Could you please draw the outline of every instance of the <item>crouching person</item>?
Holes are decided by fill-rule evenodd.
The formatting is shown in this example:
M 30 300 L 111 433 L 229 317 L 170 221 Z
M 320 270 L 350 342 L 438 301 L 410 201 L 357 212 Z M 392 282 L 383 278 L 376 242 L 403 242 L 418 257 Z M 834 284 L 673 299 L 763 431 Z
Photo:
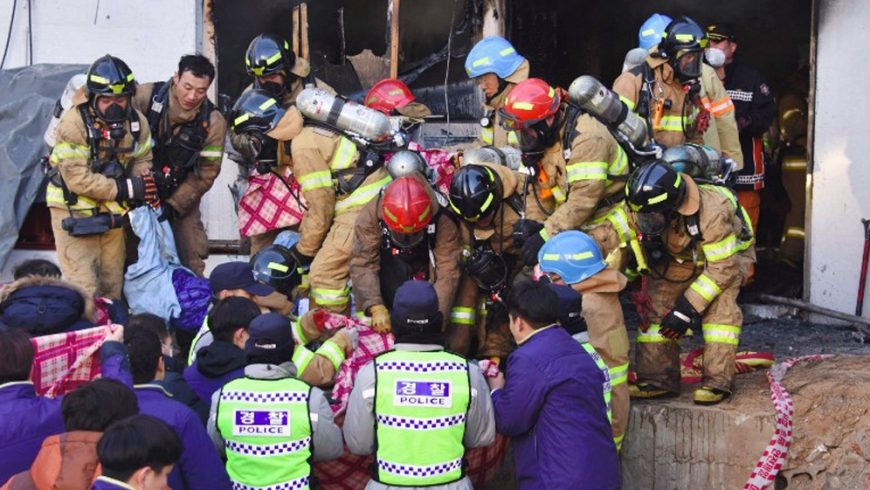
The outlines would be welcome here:
M 311 462 L 333 459 L 341 455 L 343 448 L 341 432 L 334 422 L 332 412 L 323 392 L 296 378 L 296 369 L 291 360 L 295 346 L 289 318 L 276 313 L 267 313 L 256 318 L 250 323 L 245 350 L 247 364 L 244 370 L 244 377 L 230 381 L 213 396 L 208 426 L 208 431 L 219 451 L 226 454 L 227 462 L 226 468 L 235 489 L 244 489 L 256 487 L 285 488 L 308 488 L 313 485 Z
M 350 397 L 344 428 L 345 437 L 350 452 L 361 455 L 375 453 L 375 468 L 367 489 L 417 488 L 454 489 L 473 489 L 470 479 L 463 472 L 465 448 L 488 446 L 495 440 L 495 425 L 488 388 L 478 367 L 460 356 L 444 351 L 441 331 L 442 319 L 437 295 L 432 285 L 425 281 L 408 281 L 397 290 L 391 314 L 391 323 L 396 342 L 395 349 L 380 355 L 360 370 Z
M 603 389 L 605 377 L 590 355 L 558 323 L 559 302 L 556 293 L 542 283 L 526 282 L 515 285 L 506 298 L 511 332 L 519 347 L 508 357 L 506 378 L 501 374 L 487 380 L 492 390 L 492 398 L 498 432 L 512 438 L 516 475 L 521 489 L 582 489 L 611 490 L 621 488 L 619 462 L 608 418 Z

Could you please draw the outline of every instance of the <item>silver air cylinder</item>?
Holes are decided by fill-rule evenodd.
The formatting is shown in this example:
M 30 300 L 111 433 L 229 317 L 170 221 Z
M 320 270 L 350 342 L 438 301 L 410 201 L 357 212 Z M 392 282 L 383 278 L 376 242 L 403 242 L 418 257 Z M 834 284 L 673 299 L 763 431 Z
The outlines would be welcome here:
M 44 134 L 44 140 L 49 147 L 53 147 L 56 143 L 56 128 L 62 115 L 72 107 L 73 98 L 75 94 L 86 82 L 86 74 L 76 74 L 68 81 L 64 90 L 61 96 L 56 102 L 50 122 Z
M 629 109 L 619 98 L 616 94 L 608 89 L 592 76 L 584 75 L 574 80 L 569 87 L 569 99 L 573 102 L 627 139 L 632 145 L 638 148 L 643 147 L 647 140 L 647 128 L 643 119 Z
M 363 105 L 337 97 L 321 89 L 313 88 L 305 88 L 296 98 L 297 107 L 304 117 L 336 128 L 341 131 L 351 133 L 371 142 L 382 142 L 388 140 L 392 135 L 390 120 L 386 115 Z
M 485 163 L 490 164 L 501 165 L 516 171 L 520 170 L 522 163 L 520 150 L 512 147 L 503 147 L 499 148 L 491 147 L 484 147 L 465 150 L 463 153 L 462 165 L 473 164 L 481 164 Z

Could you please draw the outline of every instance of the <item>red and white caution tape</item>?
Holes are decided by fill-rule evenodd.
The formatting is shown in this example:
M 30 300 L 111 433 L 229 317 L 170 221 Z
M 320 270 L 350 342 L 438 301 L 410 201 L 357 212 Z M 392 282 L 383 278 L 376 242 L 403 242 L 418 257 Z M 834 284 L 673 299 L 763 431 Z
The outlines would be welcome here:
M 790 396 L 781 383 L 787 371 L 796 364 L 809 361 L 818 361 L 833 357 L 829 355 L 811 355 L 791 359 L 776 364 L 769 370 L 767 375 L 771 391 L 771 396 L 776 414 L 776 430 L 767 447 L 760 458 L 743 489 L 748 490 L 763 490 L 774 482 L 776 476 L 786 461 L 793 434 L 793 403 Z

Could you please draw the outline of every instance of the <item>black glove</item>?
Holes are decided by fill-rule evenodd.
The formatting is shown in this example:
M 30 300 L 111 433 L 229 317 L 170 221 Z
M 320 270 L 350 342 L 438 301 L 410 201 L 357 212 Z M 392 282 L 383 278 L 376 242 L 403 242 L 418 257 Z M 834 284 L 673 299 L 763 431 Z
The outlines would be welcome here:
M 298 262 L 298 269 L 301 274 L 308 274 L 313 258 L 309 256 L 305 255 L 298 251 L 297 247 L 295 244 L 290 250 L 291 254 L 295 257 Z
M 701 316 L 684 296 L 681 296 L 674 308 L 662 319 L 660 329 L 661 336 L 674 340 L 678 339 L 684 335 L 689 328 L 698 329 L 701 327 Z
M 177 219 L 179 215 L 175 208 L 171 206 L 168 202 L 163 201 L 161 205 L 162 211 L 161 215 L 158 219 L 159 222 L 166 221 L 173 222 Z
M 524 265 L 531 267 L 535 265 L 538 261 L 538 254 L 545 242 L 543 237 L 539 231 L 526 239 L 522 246 L 522 254 Z
M 539 233 L 544 226 L 543 224 L 534 220 L 524 219 L 520 219 L 514 224 L 512 236 L 515 246 L 522 246 L 525 241 L 534 235 Z
M 147 203 L 156 206 L 159 202 L 156 183 L 151 175 L 148 174 L 140 177 L 122 178 L 116 179 L 117 191 L 116 201 L 123 204 L 126 203 L 134 207 Z

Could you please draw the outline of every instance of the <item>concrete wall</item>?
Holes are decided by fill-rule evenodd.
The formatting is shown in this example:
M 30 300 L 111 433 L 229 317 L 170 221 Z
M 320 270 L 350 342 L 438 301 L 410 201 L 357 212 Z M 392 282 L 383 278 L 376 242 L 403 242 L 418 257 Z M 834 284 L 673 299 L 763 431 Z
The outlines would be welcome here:
M 855 82 L 870 79 L 870 66 L 866 62 L 866 43 L 859 42 L 870 34 L 867 21 L 870 17 L 870 3 L 863 0 L 818 0 L 818 42 L 817 47 L 814 152 L 813 170 L 810 176 L 811 194 L 808 261 L 809 299 L 815 304 L 850 313 L 854 312 L 863 243 L 863 228 L 859 219 L 870 218 L 870 193 L 867 186 L 870 181 L 870 141 L 866 120 L 870 104 L 870 94 Z M 865 316 L 870 313 L 865 301 Z

